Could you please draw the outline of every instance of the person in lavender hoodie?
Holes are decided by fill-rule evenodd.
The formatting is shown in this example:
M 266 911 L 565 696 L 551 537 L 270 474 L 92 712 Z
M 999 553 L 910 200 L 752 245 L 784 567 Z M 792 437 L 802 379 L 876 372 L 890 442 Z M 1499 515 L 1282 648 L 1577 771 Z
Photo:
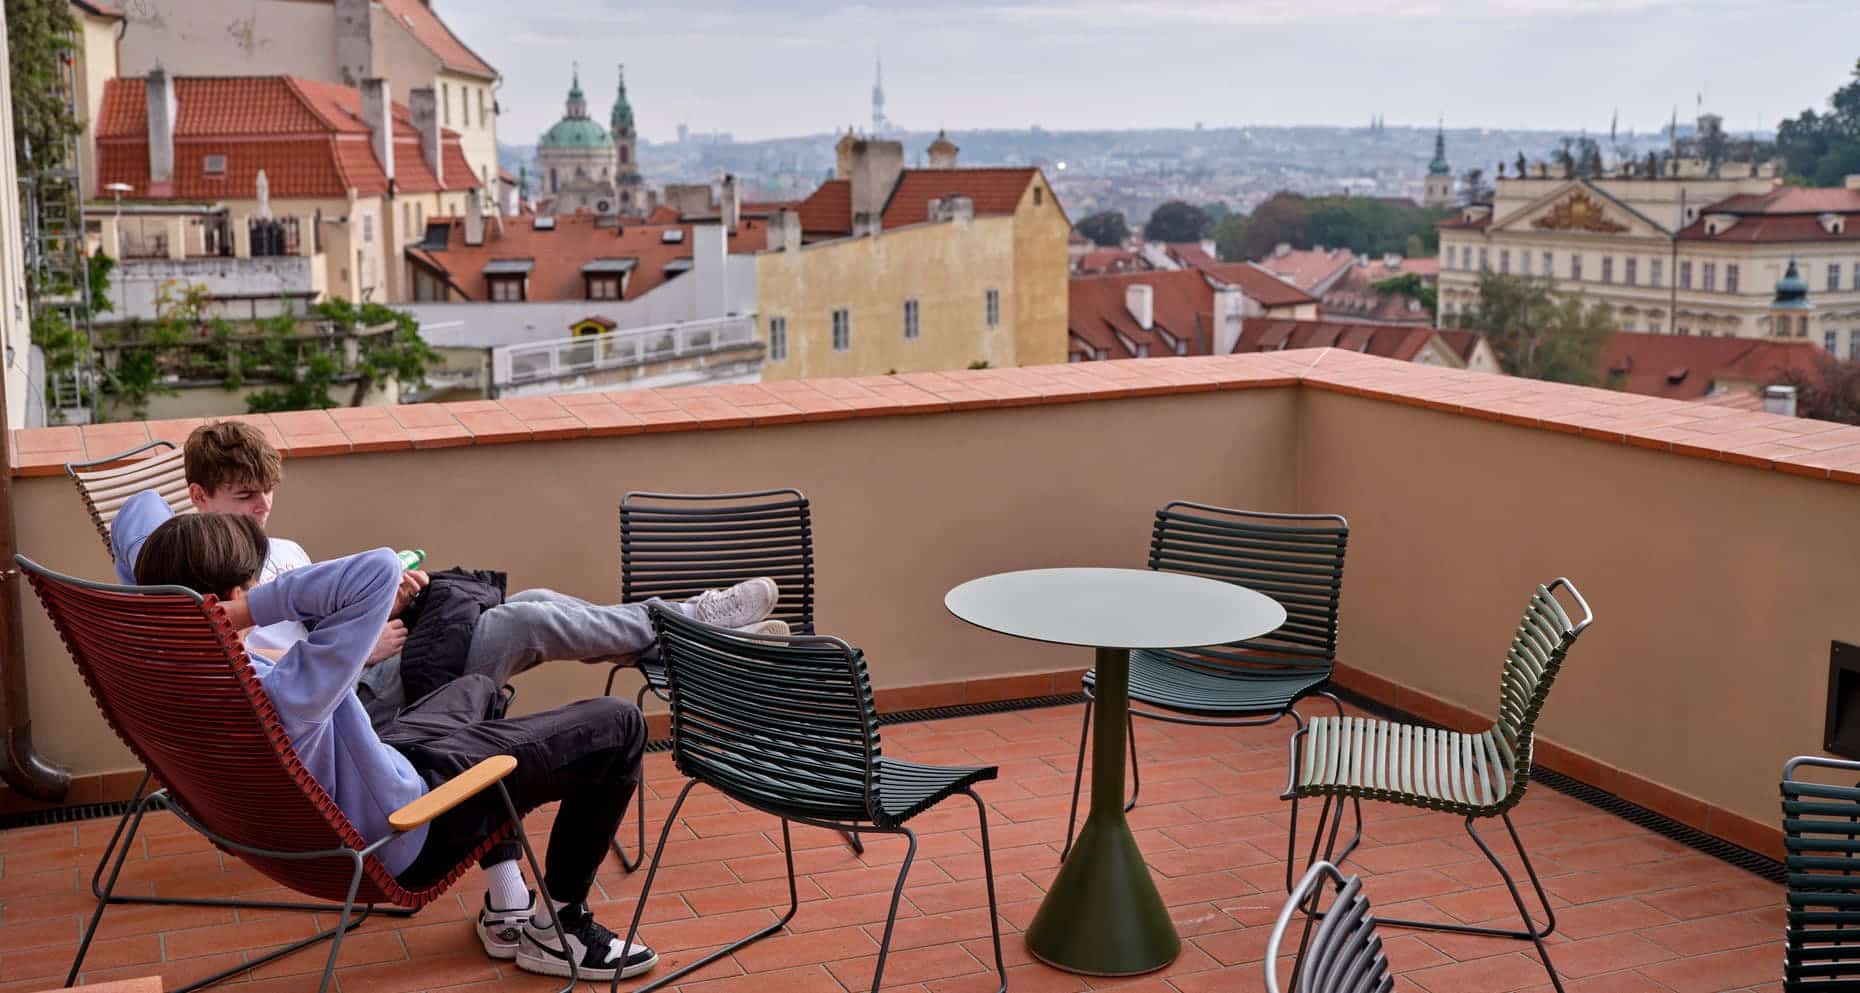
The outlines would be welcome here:
M 540 898 L 518 934 L 515 962 L 524 971 L 569 976 L 557 929 L 587 981 L 639 975 L 657 965 L 657 954 L 642 943 L 628 944 L 592 917 L 585 900 L 639 781 L 647 728 L 638 709 L 628 701 L 605 696 L 514 719 L 485 719 L 499 686 L 483 674 L 467 674 L 410 706 L 379 734 L 354 691 L 393 607 L 404 570 L 395 552 L 385 548 L 294 569 L 258 585 L 270 545 L 259 521 L 244 514 L 206 513 L 168 518 L 140 541 L 133 574 L 140 585 L 176 585 L 220 597 L 220 608 L 242 636 L 253 627 L 294 622 L 306 625 L 306 635 L 274 659 L 252 653 L 251 664 L 300 760 L 363 837 L 371 842 L 390 835 L 389 814 L 488 757 L 511 754 L 518 766 L 503 782 L 520 812 L 557 800 L 561 805 L 550 834 Z M 495 792 L 480 794 L 379 849 L 378 858 L 408 888 L 429 887 L 509 819 Z

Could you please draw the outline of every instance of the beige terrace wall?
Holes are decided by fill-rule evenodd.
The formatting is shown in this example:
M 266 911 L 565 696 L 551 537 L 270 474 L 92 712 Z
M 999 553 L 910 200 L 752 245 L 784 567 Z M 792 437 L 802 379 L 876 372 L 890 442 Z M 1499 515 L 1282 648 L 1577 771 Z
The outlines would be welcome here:
M 1486 715 L 1495 713 L 1499 668 L 1532 584 L 1567 575 L 1585 593 L 1598 618 L 1572 652 L 1539 726 L 1543 737 L 1624 771 L 1769 825 L 1776 821 L 1776 779 L 1787 756 L 1820 751 L 1829 639 L 1859 642 L 1860 491 L 1845 485 L 1307 388 L 1298 399 L 1304 443 L 1298 485 L 1304 509 L 1343 512 L 1353 526 L 1344 588 L 1340 662 Z M 1671 808 L 1673 799 L 1642 795 L 1636 801 Z
M 761 427 L 290 460 L 273 518 L 273 528 L 321 557 L 381 545 L 426 547 L 434 564 L 506 568 L 514 588 L 544 586 L 604 599 L 618 591 L 617 501 L 627 489 L 715 491 L 794 485 L 813 499 L 819 558 L 818 616 L 822 629 L 866 648 L 876 685 L 886 687 L 1089 666 L 1090 652 L 1022 642 L 976 630 L 948 616 L 940 601 L 946 589 L 968 578 L 1002 570 L 1069 564 L 1142 566 L 1153 509 L 1173 497 L 1286 510 L 1293 506 L 1296 389 L 1276 388 Z M 105 728 L 37 602 L 28 593 L 24 611 L 35 739 L 45 754 L 83 775 L 131 768 L 131 759 Z M 98 578 L 109 575 L 109 560 L 67 480 L 41 477 L 15 480 L 21 551 L 56 568 Z M 519 678 L 519 709 L 535 709 L 600 692 L 605 670 L 558 662 Z

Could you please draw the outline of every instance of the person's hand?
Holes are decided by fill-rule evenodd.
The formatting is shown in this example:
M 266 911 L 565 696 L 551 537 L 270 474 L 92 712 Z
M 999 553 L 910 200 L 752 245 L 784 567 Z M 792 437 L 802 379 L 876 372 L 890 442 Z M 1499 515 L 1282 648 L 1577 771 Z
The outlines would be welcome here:
M 401 578 L 390 617 L 397 617 L 404 611 L 418 593 L 431 582 L 428 574 L 420 570 L 405 570 Z
M 372 666 L 400 652 L 407 638 L 407 630 L 405 624 L 398 620 L 390 620 L 385 626 L 375 646 L 365 661 L 365 666 Z

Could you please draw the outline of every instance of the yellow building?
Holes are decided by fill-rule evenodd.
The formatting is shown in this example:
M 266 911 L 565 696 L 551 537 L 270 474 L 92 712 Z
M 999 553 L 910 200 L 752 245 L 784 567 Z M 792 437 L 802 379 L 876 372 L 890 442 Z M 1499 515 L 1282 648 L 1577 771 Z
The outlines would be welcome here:
M 804 200 L 792 205 L 763 205 L 769 215 L 768 249 L 757 258 L 757 308 L 768 348 L 763 377 L 770 380 L 962 369 L 981 362 L 993 367 L 1063 362 L 1066 354 L 1068 218 L 1037 168 L 956 169 L 954 145 L 937 150 L 935 169 L 903 169 L 903 147 L 895 141 L 859 140 L 848 136 L 840 141 L 837 175 Z

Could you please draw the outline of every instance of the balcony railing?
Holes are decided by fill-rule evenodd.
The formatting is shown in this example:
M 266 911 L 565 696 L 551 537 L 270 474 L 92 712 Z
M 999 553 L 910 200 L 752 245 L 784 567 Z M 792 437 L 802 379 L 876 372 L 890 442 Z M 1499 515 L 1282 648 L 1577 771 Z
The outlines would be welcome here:
M 757 339 L 754 317 L 737 317 L 714 320 L 687 322 L 492 348 L 493 385 L 503 387 L 681 358 L 694 357 L 754 344 Z

